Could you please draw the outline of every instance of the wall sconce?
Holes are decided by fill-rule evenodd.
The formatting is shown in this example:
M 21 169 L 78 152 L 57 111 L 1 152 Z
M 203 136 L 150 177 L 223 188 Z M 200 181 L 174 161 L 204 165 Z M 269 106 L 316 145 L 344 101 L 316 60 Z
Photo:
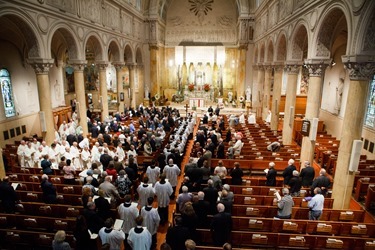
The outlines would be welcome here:
M 336 62 L 333 60 L 332 59 L 331 66 L 332 67 L 336 65 Z

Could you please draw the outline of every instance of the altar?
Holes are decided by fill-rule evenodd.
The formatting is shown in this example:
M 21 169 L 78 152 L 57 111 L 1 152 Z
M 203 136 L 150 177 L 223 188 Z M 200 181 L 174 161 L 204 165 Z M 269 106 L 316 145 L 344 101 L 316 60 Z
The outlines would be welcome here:
M 189 98 L 189 105 L 190 107 L 194 107 L 203 108 L 205 105 L 205 99 L 203 98 Z

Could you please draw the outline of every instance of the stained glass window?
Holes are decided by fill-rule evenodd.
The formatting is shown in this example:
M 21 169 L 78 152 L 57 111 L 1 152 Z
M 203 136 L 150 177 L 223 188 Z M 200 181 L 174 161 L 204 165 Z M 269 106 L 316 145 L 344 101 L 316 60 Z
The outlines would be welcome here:
M 370 90 L 368 106 L 365 121 L 365 125 L 375 129 L 375 74 L 370 84 Z
M 5 114 L 6 117 L 12 117 L 16 115 L 16 110 L 15 110 L 13 94 L 12 86 L 9 73 L 8 70 L 4 69 L 0 69 L 0 80 L 2 96 L 4 106 Z

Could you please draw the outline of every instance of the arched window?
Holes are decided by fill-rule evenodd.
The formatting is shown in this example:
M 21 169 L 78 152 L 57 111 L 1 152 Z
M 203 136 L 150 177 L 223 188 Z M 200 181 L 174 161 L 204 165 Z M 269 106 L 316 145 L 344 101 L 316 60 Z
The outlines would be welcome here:
M 12 117 L 16 115 L 16 110 L 15 110 L 13 94 L 12 85 L 10 78 L 9 71 L 5 69 L 0 69 L 0 83 L 3 102 L 4 105 L 5 115 L 7 118 Z
M 375 129 L 375 74 L 370 84 L 370 92 L 368 106 L 366 114 L 365 123 L 365 125 Z

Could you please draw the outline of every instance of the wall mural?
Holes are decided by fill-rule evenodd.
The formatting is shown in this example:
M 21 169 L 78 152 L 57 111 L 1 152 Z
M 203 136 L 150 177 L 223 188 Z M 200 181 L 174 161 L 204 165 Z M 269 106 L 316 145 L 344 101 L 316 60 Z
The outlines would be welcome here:
M 212 11 L 212 3 L 215 1 L 211 0 L 189 0 L 189 2 L 191 5 L 190 12 L 193 12 L 198 18 L 200 24 L 202 24 L 204 20 L 204 16 L 206 16 L 209 11 Z

